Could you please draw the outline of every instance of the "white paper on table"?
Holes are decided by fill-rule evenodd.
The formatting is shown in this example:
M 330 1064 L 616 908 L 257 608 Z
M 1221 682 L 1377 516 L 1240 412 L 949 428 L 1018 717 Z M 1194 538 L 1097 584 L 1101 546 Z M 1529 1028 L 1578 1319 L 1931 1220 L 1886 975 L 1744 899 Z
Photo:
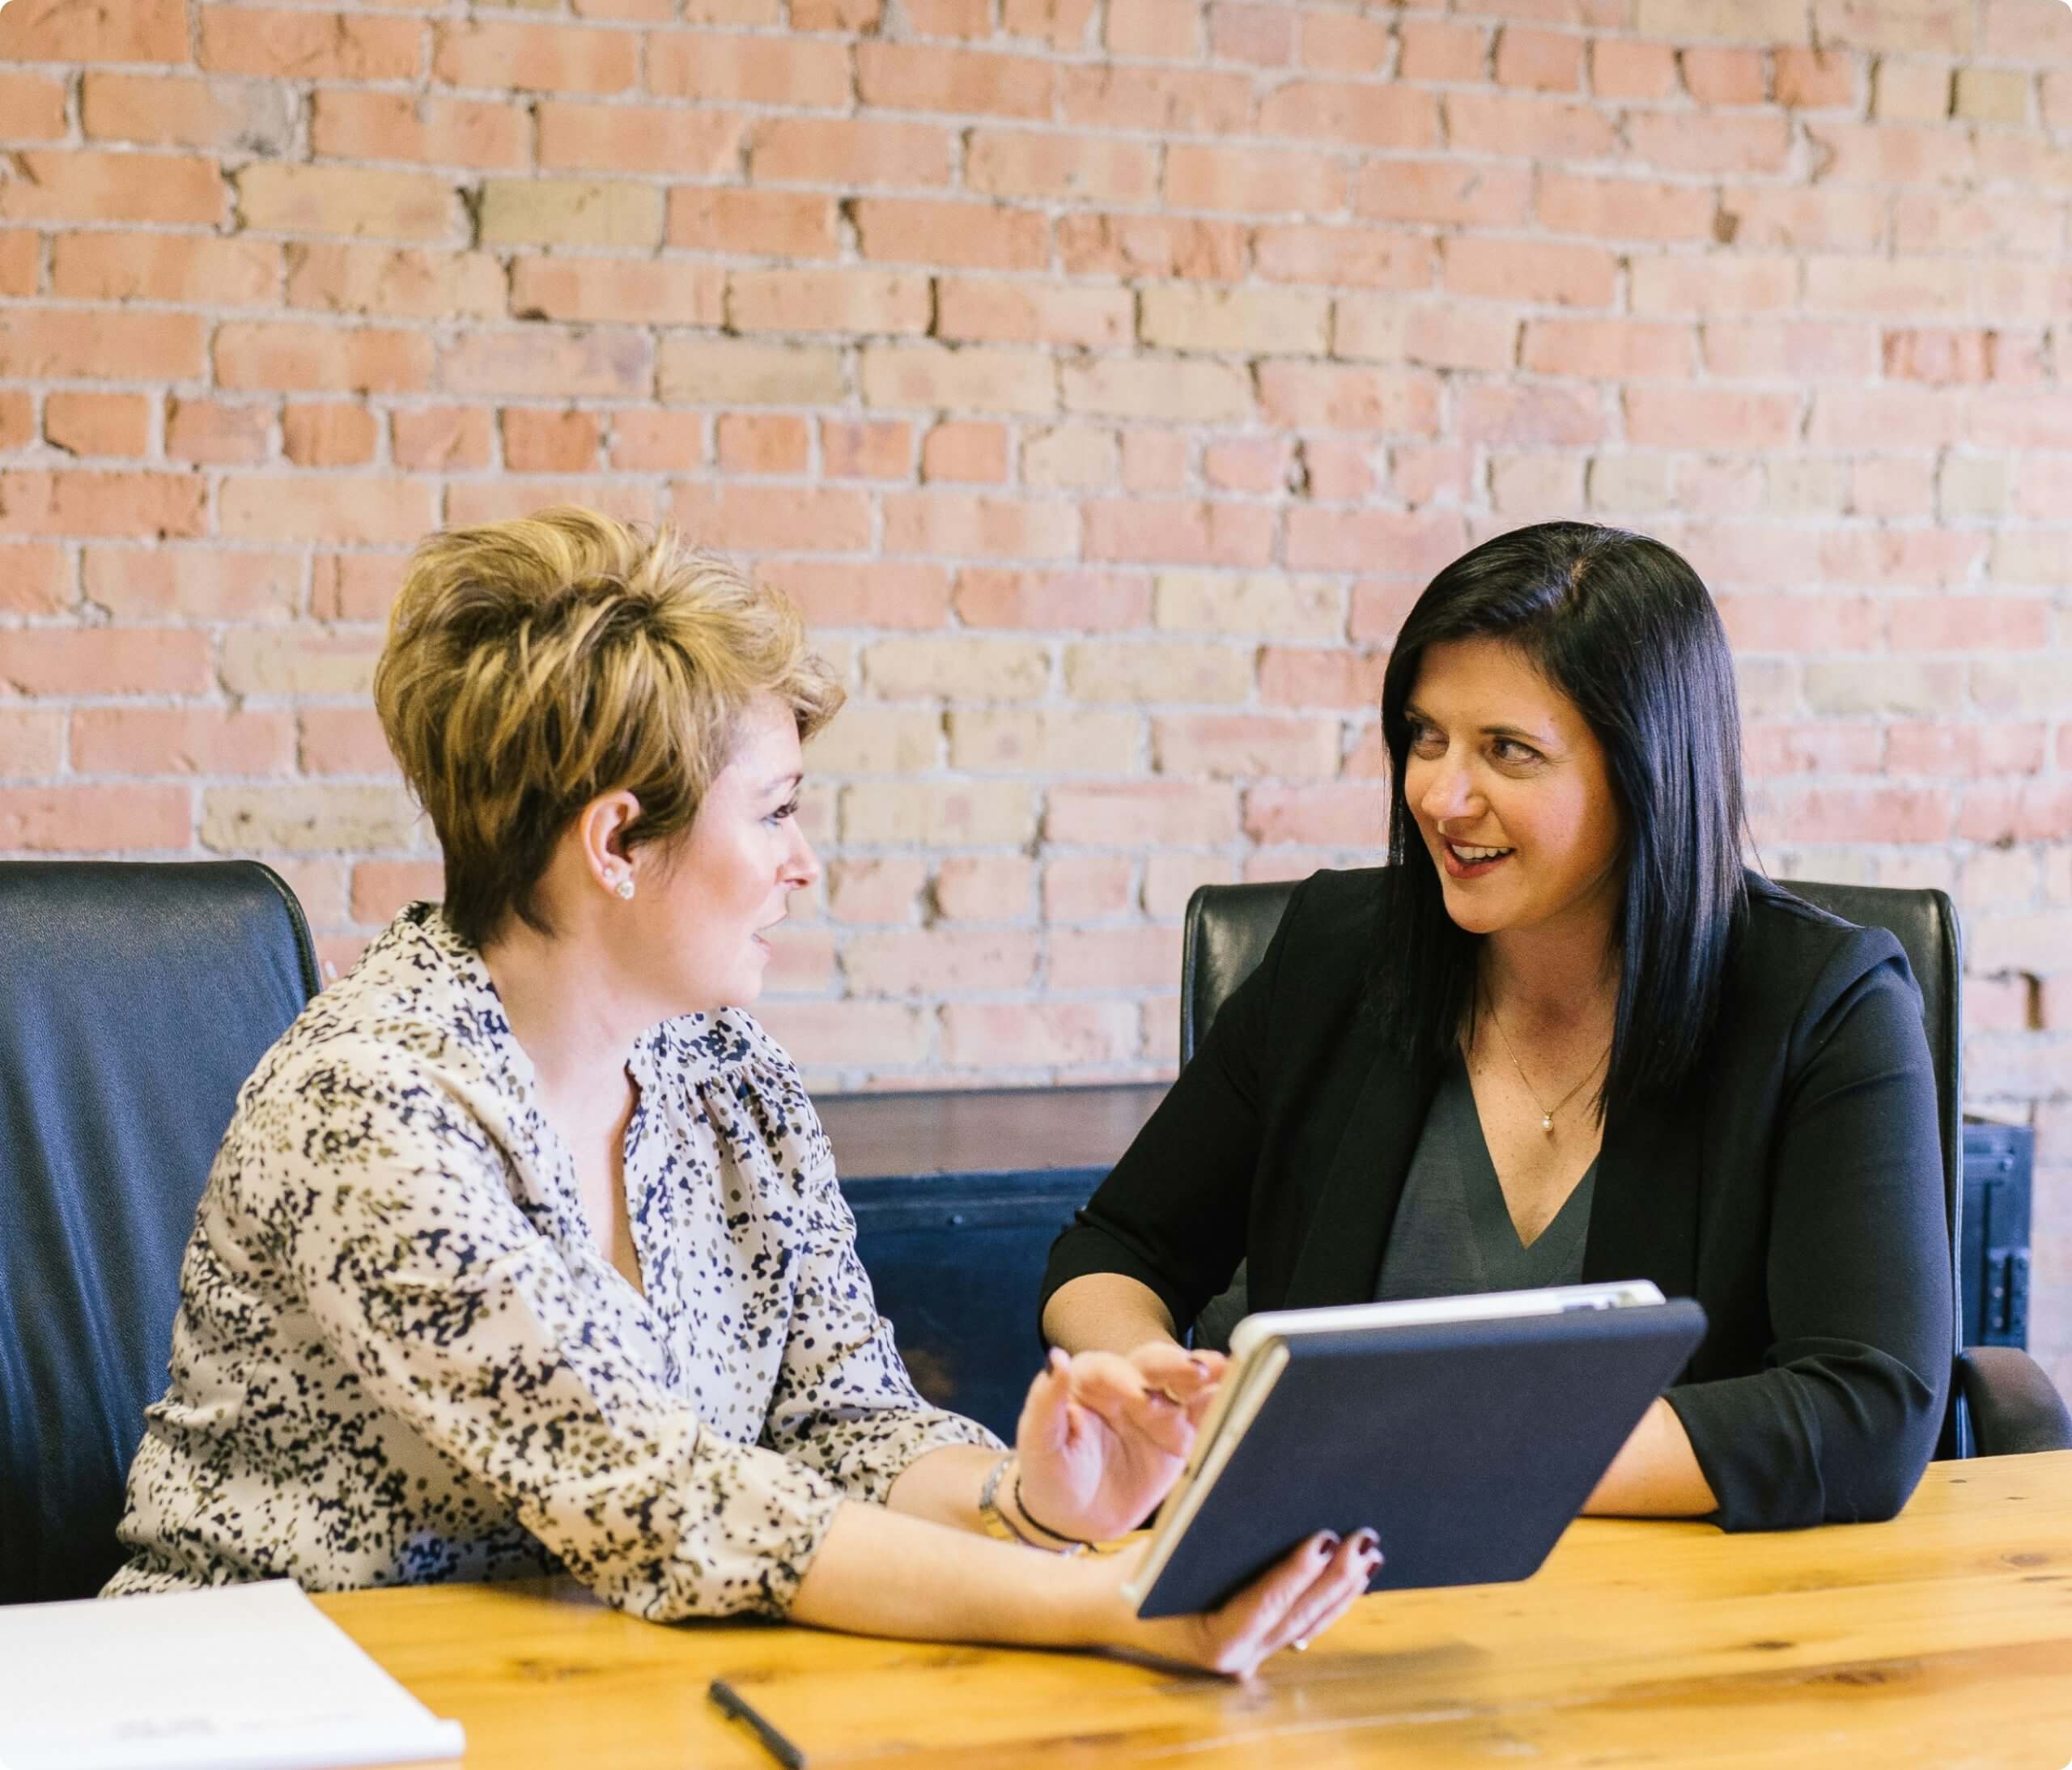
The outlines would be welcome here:
M 433 1715 L 316 1607 L 292 1581 L 279 1581 L 163 1594 L 0 1607 L 0 1770 L 317 1770 L 458 1757 L 465 1748 L 462 1726 Z

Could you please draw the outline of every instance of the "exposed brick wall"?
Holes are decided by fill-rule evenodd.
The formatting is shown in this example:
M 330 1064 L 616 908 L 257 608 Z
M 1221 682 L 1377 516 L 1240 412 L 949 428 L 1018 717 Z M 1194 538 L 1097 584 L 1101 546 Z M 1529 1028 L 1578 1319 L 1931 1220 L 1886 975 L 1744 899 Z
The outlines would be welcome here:
M 830 862 L 822 901 L 789 934 L 768 1017 L 821 1080 L 875 1085 L 1157 1073 L 1171 1062 L 1178 913 L 1196 881 L 1293 873 L 1368 855 L 1381 826 L 1372 702 L 1390 635 L 1424 578 L 1475 537 L 1556 513 L 1630 521 L 1684 548 L 1717 590 L 1741 657 L 1759 834 L 1779 872 L 1947 886 L 1968 915 L 1971 1093 L 2040 1122 L 2039 1339 L 2072 1378 L 2072 10 L 2050 0 L 1461 0 L 1454 9 L 1126 0 L 576 0 L 572 6 L 15 0 L 0 16 L 0 851 L 17 854 L 259 854 L 282 866 L 338 961 L 436 872 L 366 709 L 367 676 L 404 549 L 427 529 L 567 499 L 683 524 L 791 588 L 857 692 L 813 757 L 809 823 Z

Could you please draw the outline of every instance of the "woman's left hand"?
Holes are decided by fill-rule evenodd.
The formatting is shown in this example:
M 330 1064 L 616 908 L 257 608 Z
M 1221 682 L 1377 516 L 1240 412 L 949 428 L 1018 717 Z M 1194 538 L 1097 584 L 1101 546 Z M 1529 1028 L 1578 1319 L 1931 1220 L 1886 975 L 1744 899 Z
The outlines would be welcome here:
M 1136 1527 L 1164 1496 L 1182 1471 L 1198 1427 L 1223 1375 L 1225 1360 L 1220 1353 L 1191 1353 L 1170 1340 L 1149 1341 L 1126 1356 L 1098 1352 L 1072 1356 L 1055 1349 L 1030 1391 L 1018 1423 L 1017 1442 L 1022 1508 L 1039 1526 L 1089 1542 L 1109 1540 Z

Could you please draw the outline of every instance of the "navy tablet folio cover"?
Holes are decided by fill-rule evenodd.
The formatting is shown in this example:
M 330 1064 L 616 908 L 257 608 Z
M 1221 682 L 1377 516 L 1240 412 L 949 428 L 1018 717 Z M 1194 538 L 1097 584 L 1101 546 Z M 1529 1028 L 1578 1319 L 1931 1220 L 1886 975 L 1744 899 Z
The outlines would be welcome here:
M 1289 1360 L 1138 1610 L 1146 1618 L 1214 1609 L 1315 1530 L 1375 1529 L 1385 1557 L 1369 1590 L 1518 1581 L 1536 1571 L 1648 1407 L 1682 1367 L 1705 1329 L 1703 1309 L 1687 1300 L 1640 1307 L 1404 1326 L 1289 1339 Z

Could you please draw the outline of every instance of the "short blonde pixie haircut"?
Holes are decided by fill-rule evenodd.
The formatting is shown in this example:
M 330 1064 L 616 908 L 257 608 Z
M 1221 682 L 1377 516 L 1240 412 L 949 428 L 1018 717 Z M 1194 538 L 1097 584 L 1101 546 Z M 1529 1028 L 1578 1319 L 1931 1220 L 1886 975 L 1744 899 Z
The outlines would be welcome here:
M 822 727 L 840 706 L 845 693 L 806 648 L 800 618 L 788 601 L 666 529 L 650 533 L 587 510 L 563 507 L 515 520 L 434 534 L 419 546 L 392 613 L 373 689 L 383 730 L 410 787 L 431 820 L 444 855 L 446 913 L 461 936 L 479 947 L 499 936 L 512 915 L 545 935 L 554 932 L 537 897 L 554 847 L 586 803 L 609 791 L 632 792 L 641 811 L 624 832 L 627 844 L 666 842 L 687 831 L 705 794 L 732 754 L 738 719 L 753 696 L 772 693 L 792 709 L 802 740 Z

